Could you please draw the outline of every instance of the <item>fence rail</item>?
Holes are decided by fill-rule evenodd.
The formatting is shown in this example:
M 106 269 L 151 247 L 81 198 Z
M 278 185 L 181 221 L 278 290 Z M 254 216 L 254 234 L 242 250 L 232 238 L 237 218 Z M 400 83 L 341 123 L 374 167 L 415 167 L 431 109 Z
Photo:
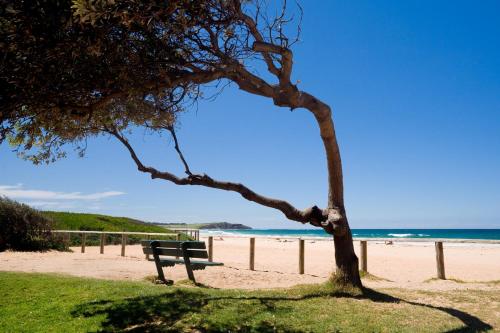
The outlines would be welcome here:
M 423 238 L 422 238 L 353 238 L 360 243 L 360 256 L 359 260 L 360 264 L 360 270 L 364 272 L 368 272 L 368 242 L 396 242 L 403 243 L 426 242 L 435 244 L 437 278 L 441 279 L 445 279 L 445 267 L 443 243 L 468 243 L 491 244 L 500 244 L 500 240 L 464 239 Z M 80 234 L 82 242 L 81 247 L 81 253 L 85 252 L 86 235 L 91 234 L 96 234 L 100 235 L 100 253 L 104 254 L 105 235 L 121 235 L 121 255 L 125 257 L 125 249 L 129 235 L 136 235 L 145 236 L 147 240 L 154 236 L 173 236 L 180 241 L 181 232 L 186 233 L 197 240 L 200 239 L 199 229 L 181 229 L 176 228 L 171 230 L 177 233 L 159 233 L 137 232 L 90 231 L 68 230 L 54 230 L 53 233 L 59 233 L 63 234 L 69 243 L 69 234 Z M 298 252 L 299 256 L 298 261 L 298 270 L 299 274 L 305 274 L 305 255 L 305 240 L 317 241 L 322 239 L 314 238 L 278 237 L 265 237 L 258 237 L 264 239 L 289 239 L 298 240 L 299 247 Z M 232 236 L 236 238 L 249 238 L 249 269 L 254 271 L 255 267 L 256 237 L 250 237 Z M 213 260 L 214 245 L 213 236 L 205 236 L 208 240 L 208 251 L 209 261 Z M 325 241 L 332 240 L 325 238 Z M 224 235 L 224 237 L 232 237 L 230 236 Z
M 188 235 L 196 240 L 200 240 L 200 231 L 199 229 L 187 228 L 168 228 L 168 229 L 176 232 L 180 232 L 184 233 Z
M 104 251 L 106 235 L 121 235 L 121 256 L 125 256 L 125 252 L 129 234 L 132 235 L 144 236 L 149 239 L 153 236 L 160 236 L 175 237 L 179 241 L 181 233 L 159 233 L 137 232 L 128 232 L 106 231 L 100 231 L 78 230 L 53 230 L 52 233 L 62 234 L 66 243 L 69 244 L 70 240 L 70 234 L 79 234 L 81 237 L 81 253 L 85 253 L 87 235 L 92 234 L 100 235 L 100 254 L 104 254 Z
M 500 244 L 500 240 L 483 240 L 479 239 L 475 240 L 463 239 L 452 239 L 430 238 L 425 239 L 417 238 L 354 238 L 354 241 L 358 241 L 360 244 L 360 248 L 359 269 L 367 274 L 368 270 L 368 242 L 398 242 L 405 243 L 420 242 L 435 243 L 437 279 L 445 279 L 445 265 L 444 258 L 443 243 L 469 243 L 492 244 Z M 318 241 L 318 238 L 275 237 L 250 237 L 232 236 L 235 238 L 250 238 L 249 255 L 249 269 L 254 271 L 255 267 L 256 238 L 265 239 L 280 239 L 278 240 L 287 239 L 298 240 L 298 252 L 299 256 L 298 261 L 298 274 L 305 274 L 305 258 L 304 254 L 305 250 L 305 240 Z M 209 244 L 209 255 L 211 259 L 213 256 L 213 236 L 207 236 Z M 331 239 L 323 239 L 328 242 Z M 224 235 L 224 237 L 232 237 L 230 236 Z
M 51 232 L 56 233 L 66 233 L 87 234 L 111 234 L 120 235 L 124 234 L 129 235 L 142 235 L 169 236 L 175 236 L 178 234 L 176 233 L 160 233 L 138 232 L 133 232 L 111 231 L 99 231 L 77 230 L 54 230 Z
M 496 244 L 500 244 L 500 240 L 473 239 L 463 239 L 441 238 L 353 238 L 354 241 L 366 241 L 370 242 L 375 241 L 382 241 L 387 242 L 385 241 L 400 242 L 432 242 L 453 243 L 473 243 Z

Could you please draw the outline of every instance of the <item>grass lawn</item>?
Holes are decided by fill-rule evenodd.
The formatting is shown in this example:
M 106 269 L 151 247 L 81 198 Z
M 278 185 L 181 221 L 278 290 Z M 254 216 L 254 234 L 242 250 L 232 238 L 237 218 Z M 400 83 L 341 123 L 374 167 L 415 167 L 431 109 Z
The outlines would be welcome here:
M 176 332 L 450 332 L 485 331 L 491 329 L 490 323 L 498 314 L 498 308 L 485 306 L 485 296 L 498 307 L 499 293 L 474 291 L 440 292 L 408 292 L 401 290 L 386 290 L 382 292 L 371 290 L 342 290 L 329 284 L 300 286 L 289 289 L 258 291 L 224 290 L 179 285 L 171 287 L 144 282 L 107 281 L 46 274 L 36 274 L 0 272 L 0 332 L 85 332 L 89 331 Z M 477 305 L 481 307 L 481 318 L 468 312 Z M 439 301 L 443 306 L 427 304 L 430 299 Z M 455 308 L 453 304 L 459 304 L 461 309 Z

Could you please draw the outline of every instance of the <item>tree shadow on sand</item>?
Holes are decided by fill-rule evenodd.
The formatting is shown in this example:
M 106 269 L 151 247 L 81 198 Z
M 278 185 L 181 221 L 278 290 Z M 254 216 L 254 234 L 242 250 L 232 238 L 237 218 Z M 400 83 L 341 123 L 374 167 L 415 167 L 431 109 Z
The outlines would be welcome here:
M 477 317 L 457 309 L 409 301 L 376 291 L 368 288 L 364 288 L 362 294 L 358 295 L 337 291 L 328 293 L 322 292 L 312 292 L 298 297 L 277 295 L 278 296 L 216 296 L 210 295 L 198 288 L 184 288 L 182 289 L 173 289 L 163 294 L 130 298 L 122 300 L 103 300 L 81 304 L 74 308 L 71 314 L 75 317 L 91 317 L 104 315 L 105 319 L 101 324 L 101 332 L 115 332 L 119 331 L 136 332 L 185 332 L 190 329 L 194 332 L 277 332 L 297 332 L 285 327 L 277 327 L 272 323 L 265 321 L 255 324 L 250 327 L 240 326 L 252 317 L 251 311 L 238 313 L 238 324 L 232 323 L 214 325 L 204 321 L 202 329 L 194 324 L 190 328 L 188 323 L 177 327 L 178 321 L 186 320 L 191 315 L 197 314 L 202 315 L 210 310 L 203 309 L 209 302 L 214 301 L 227 300 L 236 302 L 241 301 L 256 301 L 265 307 L 266 311 L 271 312 L 275 311 L 275 301 L 297 301 L 328 296 L 342 298 L 367 299 L 379 303 L 404 303 L 416 306 L 420 306 L 444 312 L 458 319 L 463 323 L 462 327 L 447 331 L 447 333 L 472 332 L 484 332 L 492 329 L 491 325 L 487 324 Z

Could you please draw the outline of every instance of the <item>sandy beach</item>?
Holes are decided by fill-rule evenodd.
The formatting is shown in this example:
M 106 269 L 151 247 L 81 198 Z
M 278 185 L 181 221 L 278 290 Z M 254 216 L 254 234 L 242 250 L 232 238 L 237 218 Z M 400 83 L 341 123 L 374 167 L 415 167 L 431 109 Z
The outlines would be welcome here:
M 364 285 L 371 287 L 397 287 L 415 289 L 442 290 L 476 288 L 483 289 L 497 288 L 500 277 L 500 246 L 489 244 L 462 244 L 444 243 L 446 277 L 460 281 L 448 280 L 444 281 L 428 280 L 436 277 L 435 251 L 432 243 L 411 244 L 394 242 L 393 246 L 374 242 L 368 242 L 368 272 L 381 279 L 365 278 Z M 334 251 L 332 241 L 320 241 L 306 240 L 305 249 L 305 275 L 298 274 L 298 239 L 276 239 L 256 238 L 255 271 L 249 270 L 249 238 L 214 237 L 214 261 L 224 262 L 224 267 L 212 267 L 199 271 L 194 271 L 197 281 L 206 285 L 218 288 L 243 288 L 247 289 L 287 287 L 299 284 L 324 282 L 334 268 Z M 86 247 L 86 253 L 80 253 L 80 247 L 72 248 L 73 252 L 59 252 L 53 251 L 45 253 L 19 252 L 0 252 L 0 271 L 47 272 L 67 274 L 85 277 L 126 280 L 140 280 L 156 275 L 154 263 L 146 260 L 139 245 L 127 245 L 125 257 L 120 257 L 120 245 L 107 245 L 104 254 L 99 254 L 99 247 Z M 177 281 L 187 279 L 184 266 L 179 265 L 173 268 L 165 268 L 167 278 Z M 359 251 L 359 242 L 355 241 L 355 249 Z

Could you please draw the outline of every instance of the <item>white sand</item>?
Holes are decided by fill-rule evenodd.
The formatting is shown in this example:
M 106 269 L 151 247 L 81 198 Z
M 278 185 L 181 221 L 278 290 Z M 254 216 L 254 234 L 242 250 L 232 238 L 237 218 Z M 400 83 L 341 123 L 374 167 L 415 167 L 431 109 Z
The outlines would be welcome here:
M 334 250 L 332 241 L 306 241 L 305 250 L 305 275 L 298 274 L 298 241 L 256 238 L 255 271 L 249 271 L 249 240 L 245 238 L 236 238 L 224 237 L 222 241 L 214 237 L 214 261 L 224 262 L 225 267 L 209 267 L 204 270 L 194 272 L 198 282 L 218 288 L 263 288 L 286 287 L 298 284 L 324 282 L 334 268 Z M 445 267 L 447 277 L 463 280 L 472 283 L 459 283 L 452 281 L 440 281 L 424 282 L 436 275 L 435 253 L 433 244 L 428 243 L 412 244 L 395 242 L 391 245 L 368 242 L 368 270 L 371 274 L 387 280 L 377 281 L 365 279 L 364 284 L 371 287 L 399 287 L 417 289 L 435 289 L 446 290 L 458 288 L 480 288 L 484 289 L 499 288 L 498 285 L 478 282 L 500 280 L 500 245 L 454 244 L 444 244 Z M 105 254 L 99 254 L 99 247 L 86 247 L 86 253 L 80 253 L 80 248 L 73 248 L 74 253 L 53 251 L 46 253 L 0 252 L 0 271 L 51 272 L 107 279 L 140 280 L 157 273 L 153 262 L 146 261 L 139 245 L 127 246 L 125 257 L 120 257 L 120 245 L 110 245 L 105 247 Z M 180 265 L 173 268 L 164 268 L 166 277 L 176 281 L 188 278 L 184 266 Z M 356 251 L 359 249 L 359 242 L 355 242 Z

